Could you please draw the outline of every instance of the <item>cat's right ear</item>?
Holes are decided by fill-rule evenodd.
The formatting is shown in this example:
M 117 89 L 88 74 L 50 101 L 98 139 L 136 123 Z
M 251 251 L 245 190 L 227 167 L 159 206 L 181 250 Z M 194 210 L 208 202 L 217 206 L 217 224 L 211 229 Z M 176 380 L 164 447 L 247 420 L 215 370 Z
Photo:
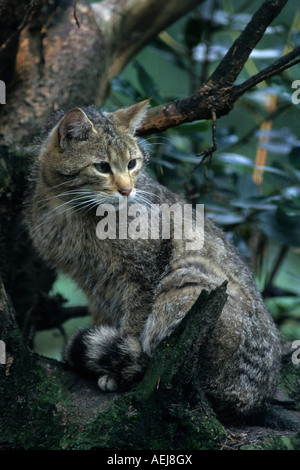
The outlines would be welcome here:
M 126 129 L 131 133 L 134 134 L 136 130 L 142 122 L 144 118 L 147 111 L 147 106 L 151 98 L 140 102 L 139 102 L 128 107 L 119 109 L 113 113 L 115 123 L 119 126 L 121 126 Z
M 93 124 L 88 118 L 84 112 L 79 108 L 73 108 L 62 118 L 58 126 L 57 131 L 58 143 L 61 148 L 69 147 L 73 140 L 85 140 L 87 137 L 90 131 L 94 130 Z

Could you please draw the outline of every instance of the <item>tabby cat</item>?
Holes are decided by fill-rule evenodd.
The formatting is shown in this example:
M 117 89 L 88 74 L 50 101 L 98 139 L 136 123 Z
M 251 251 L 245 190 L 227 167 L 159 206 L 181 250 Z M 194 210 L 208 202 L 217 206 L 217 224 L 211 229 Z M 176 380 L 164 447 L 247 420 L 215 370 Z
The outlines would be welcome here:
M 148 154 L 144 147 L 134 135 L 145 114 L 147 101 L 111 113 L 99 111 L 93 107 L 71 109 L 56 124 L 42 142 L 32 171 L 30 188 L 26 203 L 25 221 L 34 245 L 45 261 L 73 278 L 87 296 L 94 326 L 77 332 L 69 340 L 64 352 L 64 360 L 76 370 L 94 374 L 102 391 L 128 390 L 142 378 L 150 356 L 161 340 L 170 335 L 192 306 L 203 289 L 210 291 L 228 280 L 228 299 L 206 348 L 207 366 L 201 377 L 206 393 L 220 409 L 229 410 L 239 415 L 248 415 L 263 409 L 274 392 L 280 360 L 280 343 L 276 329 L 259 293 L 251 273 L 225 235 L 209 220 L 205 220 L 204 245 L 195 251 L 187 250 L 185 238 L 178 239 L 171 234 L 168 239 L 161 236 L 156 239 L 120 237 L 99 239 L 96 232 L 100 217 L 96 212 L 104 203 L 118 209 L 126 202 L 128 209 L 135 203 L 141 203 L 149 212 L 154 204 L 165 203 L 169 205 L 186 203 L 181 197 L 154 181 L 145 171 Z

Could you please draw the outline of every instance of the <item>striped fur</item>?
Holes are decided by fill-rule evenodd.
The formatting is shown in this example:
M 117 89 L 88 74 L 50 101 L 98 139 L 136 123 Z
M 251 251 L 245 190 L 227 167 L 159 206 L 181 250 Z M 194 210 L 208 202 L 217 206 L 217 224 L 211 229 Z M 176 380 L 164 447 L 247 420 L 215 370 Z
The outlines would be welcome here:
M 79 331 L 70 339 L 63 356 L 72 367 L 95 375 L 102 390 L 126 390 L 141 379 L 149 358 L 161 340 L 170 334 L 191 307 L 203 289 L 210 290 L 228 280 L 228 300 L 204 354 L 206 363 L 199 372 L 207 393 L 218 408 L 244 415 L 263 409 L 274 391 L 280 359 L 280 346 L 277 331 L 257 289 L 251 273 L 225 235 L 207 219 L 205 223 L 204 246 L 197 251 L 186 251 L 185 240 L 169 239 L 129 239 L 99 240 L 96 235 L 97 222 L 96 208 L 103 203 L 117 205 L 122 191 L 130 189 L 130 194 L 123 195 L 129 206 L 136 202 L 142 203 L 150 214 L 152 204 L 184 204 L 184 200 L 150 178 L 144 171 L 147 153 L 134 136 L 135 129 L 142 118 L 146 102 L 112 113 L 101 113 L 93 108 L 72 110 L 60 120 L 42 143 L 32 174 L 32 189 L 27 199 L 25 220 L 35 247 L 50 265 L 70 275 L 84 291 L 89 301 L 89 307 L 95 326 L 85 331 Z M 104 163 L 110 172 L 102 172 L 97 169 Z
M 77 370 L 83 373 L 89 373 L 98 376 L 98 385 L 103 391 L 126 390 L 130 389 L 134 383 L 138 382 L 142 377 L 149 358 L 143 351 L 140 341 L 132 336 L 125 335 L 121 335 L 116 328 L 102 325 L 93 327 L 85 330 L 80 330 L 71 337 L 64 351 L 64 360 Z

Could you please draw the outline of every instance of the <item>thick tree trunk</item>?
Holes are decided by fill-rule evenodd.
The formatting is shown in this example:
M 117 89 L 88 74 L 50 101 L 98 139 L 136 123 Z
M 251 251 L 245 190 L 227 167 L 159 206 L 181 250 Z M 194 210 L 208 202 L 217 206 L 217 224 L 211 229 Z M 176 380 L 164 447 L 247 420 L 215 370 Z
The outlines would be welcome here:
M 0 117 L 0 123 L 3 135 L 3 142 L 13 147 L 31 145 L 33 136 L 52 112 L 76 104 L 89 104 L 93 102 L 98 90 L 102 64 L 104 60 L 105 52 L 103 39 L 100 31 L 95 23 L 93 14 L 87 3 L 83 1 L 77 7 L 77 13 L 80 20 L 80 29 L 76 25 L 73 13 L 73 7 L 70 1 L 55 2 L 44 11 L 44 15 L 27 25 L 20 34 L 18 50 L 13 80 L 8 88 L 6 104 Z
M 73 2 L 69 0 L 57 0 L 46 4 L 38 15 L 32 13 L 29 18 L 22 18 L 24 7 L 16 18 L 17 24 L 22 25 L 18 45 L 14 43 L 14 54 L 17 54 L 13 80 L 8 88 L 7 103 L 1 110 L 0 119 L 1 139 L 4 144 L 17 147 L 31 144 L 33 136 L 48 117 L 51 112 L 77 105 L 102 104 L 109 89 L 109 80 L 121 71 L 133 55 L 137 52 L 163 29 L 203 0 L 188 0 L 181 2 L 173 0 L 163 3 L 159 0 L 109 0 L 90 5 L 87 0 L 76 1 L 76 15 Z M 11 38 L 8 44 L 3 44 L 3 54 L 12 43 Z

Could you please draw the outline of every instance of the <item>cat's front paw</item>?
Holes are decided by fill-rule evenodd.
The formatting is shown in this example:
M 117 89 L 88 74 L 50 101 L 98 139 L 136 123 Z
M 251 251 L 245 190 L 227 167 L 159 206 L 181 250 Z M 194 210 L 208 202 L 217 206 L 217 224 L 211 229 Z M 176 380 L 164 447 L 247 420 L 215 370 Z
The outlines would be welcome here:
M 107 392 L 113 392 L 117 390 L 118 386 L 116 380 L 107 374 L 100 376 L 98 380 L 98 385 L 101 390 Z

